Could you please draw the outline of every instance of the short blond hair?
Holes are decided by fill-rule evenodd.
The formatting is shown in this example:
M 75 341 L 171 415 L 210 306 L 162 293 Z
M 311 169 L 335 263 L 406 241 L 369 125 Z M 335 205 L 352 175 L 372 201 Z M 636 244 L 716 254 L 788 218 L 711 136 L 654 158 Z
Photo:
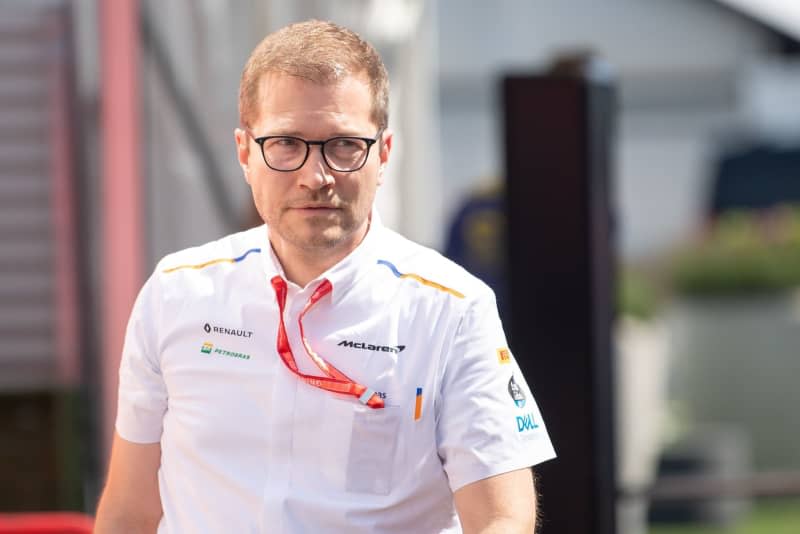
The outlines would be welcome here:
M 328 21 L 310 20 L 289 25 L 267 36 L 255 48 L 245 64 L 240 81 L 239 100 L 239 117 L 242 126 L 250 127 L 257 118 L 257 103 L 259 96 L 259 83 L 265 73 L 276 73 L 299 77 L 320 84 L 332 84 L 348 76 L 365 76 L 372 94 L 371 118 L 380 130 L 388 126 L 388 104 L 389 82 L 386 68 L 374 47 L 352 31 Z

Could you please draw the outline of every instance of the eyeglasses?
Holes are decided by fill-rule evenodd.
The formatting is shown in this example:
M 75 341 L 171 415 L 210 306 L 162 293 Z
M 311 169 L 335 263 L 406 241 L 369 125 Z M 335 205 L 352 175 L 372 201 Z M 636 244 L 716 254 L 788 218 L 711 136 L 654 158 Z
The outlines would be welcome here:
M 300 169 L 305 163 L 308 158 L 311 145 L 319 145 L 326 165 L 333 170 L 339 172 L 352 172 L 360 170 L 365 164 L 368 158 L 371 146 L 377 142 L 383 132 L 381 128 L 374 138 L 347 136 L 332 137 L 326 140 L 307 140 L 292 136 L 265 136 L 252 139 L 261 147 L 262 156 L 267 166 L 274 170 L 282 172 L 290 172 Z

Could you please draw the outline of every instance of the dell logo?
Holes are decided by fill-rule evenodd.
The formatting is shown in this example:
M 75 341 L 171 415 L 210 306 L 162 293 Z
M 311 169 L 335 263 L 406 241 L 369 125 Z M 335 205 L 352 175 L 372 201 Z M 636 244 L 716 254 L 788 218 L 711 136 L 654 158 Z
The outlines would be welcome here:
M 540 426 L 535 422 L 532 412 L 523 416 L 516 416 L 517 425 L 518 431 L 520 433 L 525 431 L 534 430 Z

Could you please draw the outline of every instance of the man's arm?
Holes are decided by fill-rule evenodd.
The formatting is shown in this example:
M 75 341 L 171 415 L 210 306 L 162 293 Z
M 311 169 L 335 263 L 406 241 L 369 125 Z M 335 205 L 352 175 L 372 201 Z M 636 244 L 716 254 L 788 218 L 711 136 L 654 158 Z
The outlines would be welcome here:
M 536 494 L 531 469 L 525 468 L 484 479 L 467 485 L 456 491 L 454 495 L 456 508 L 461 522 L 464 534 L 531 534 L 535 531 L 536 509 Z
M 125 440 L 115 433 L 109 469 L 108 479 L 98 506 L 94 534 L 155 534 L 162 514 L 162 510 L 157 475 L 161 459 L 160 443 L 140 444 Z

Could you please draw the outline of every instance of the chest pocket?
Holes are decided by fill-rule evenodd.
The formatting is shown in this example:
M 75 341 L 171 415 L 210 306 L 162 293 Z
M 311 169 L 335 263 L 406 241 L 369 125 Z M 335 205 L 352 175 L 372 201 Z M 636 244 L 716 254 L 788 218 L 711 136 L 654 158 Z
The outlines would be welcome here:
M 341 430 L 344 435 L 349 434 L 349 446 L 346 451 L 344 460 L 345 470 L 344 484 L 346 492 L 385 495 L 391 492 L 400 427 L 400 407 L 388 406 L 382 409 L 373 409 L 357 403 L 340 401 L 336 399 L 332 408 L 340 415 L 336 419 L 343 424 L 350 420 L 349 430 L 345 425 Z

